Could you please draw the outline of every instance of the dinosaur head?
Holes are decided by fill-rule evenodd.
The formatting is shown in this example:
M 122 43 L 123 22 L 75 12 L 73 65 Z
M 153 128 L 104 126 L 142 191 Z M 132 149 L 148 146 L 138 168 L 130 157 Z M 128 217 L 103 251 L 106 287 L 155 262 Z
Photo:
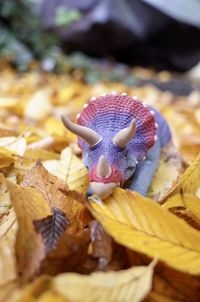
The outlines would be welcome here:
M 97 195 L 102 199 L 107 198 L 117 186 L 121 186 L 128 179 L 134 174 L 138 161 L 142 161 L 147 151 L 153 144 L 155 140 L 155 123 L 153 115 L 147 107 L 141 102 L 126 95 L 116 95 L 110 94 L 110 95 L 98 97 L 94 102 L 94 98 L 88 104 L 78 118 L 77 124 L 75 124 L 65 117 L 62 118 L 63 122 L 67 129 L 79 136 L 78 142 L 83 152 L 84 162 L 89 171 L 89 179 L 92 192 Z M 145 131 L 144 126 L 147 127 Z
M 89 128 L 79 125 L 74 124 L 65 117 L 61 118 L 67 129 L 78 135 L 87 145 L 87 152 L 83 153 L 85 164 L 89 170 L 89 178 L 90 186 L 92 190 L 93 194 L 97 195 L 103 199 L 107 198 L 113 191 L 117 186 L 121 186 L 127 178 L 126 169 L 129 171 L 128 176 L 134 172 L 137 161 L 133 154 L 131 155 L 129 151 L 126 147 L 131 139 L 133 139 L 136 131 L 136 127 L 135 120 L 132 120 L 129 126 L 121 130 L 112 137 L 108 132 L 105 138 L 101 136 L 93 130 Z

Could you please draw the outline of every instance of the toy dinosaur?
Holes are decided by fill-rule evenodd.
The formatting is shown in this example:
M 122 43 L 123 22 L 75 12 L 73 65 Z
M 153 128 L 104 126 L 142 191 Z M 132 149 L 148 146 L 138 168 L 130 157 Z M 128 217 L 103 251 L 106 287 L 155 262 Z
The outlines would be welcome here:
M 166 121 L 158 111 L 134 97 L 129 96 L 125 93 L 119 95 L 114 92 L 109 94 L 91 98 L 88 104 L 85 105 L 82 113 L 77 116 L 77 124 L 72 123 L 68 118 L 62 116 L 62 120 L 67 129 L 78 135 L 78 144 L 82 150 L 84 163 L 89 170 L 90 192 L 97 195 L 102 199 L 107 198 L 113 191 L 115 187 L 124 185 L 127 180 L 131 179 L 129 189 L 136 191 L 143 195 L 147 194 L 151 182 L 159 163 L 162 148 L 172 144 L 170 130 Z

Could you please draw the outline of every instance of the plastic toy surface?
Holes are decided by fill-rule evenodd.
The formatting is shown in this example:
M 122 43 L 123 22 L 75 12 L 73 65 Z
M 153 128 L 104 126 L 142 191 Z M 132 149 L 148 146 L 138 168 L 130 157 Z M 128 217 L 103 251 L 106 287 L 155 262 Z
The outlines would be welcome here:
M 63 122 L 67 129 L 78 135 L 78 142 L 83 154 L 83 159 L 86 166 L 89 170 L 90 194 L 95 194 L 104 199 L 108 197 L 113 191 L 116 186 L 123 186 L 130 179 L 129 189 L 136 191 L 143 195 L 147 194 L 151 182 L 159 163 L 162 148 L 168 144 L 172 144 L 171 139 L 171 133 L 168 125 L 166 121 L 158 111 L 134 97 L 128 96 L 125 92 L 120 95 L 113 93 L 92 98 L 85 106 L 77 120 L 77 124 L 71 123 L 66 117 L 62 117 Z

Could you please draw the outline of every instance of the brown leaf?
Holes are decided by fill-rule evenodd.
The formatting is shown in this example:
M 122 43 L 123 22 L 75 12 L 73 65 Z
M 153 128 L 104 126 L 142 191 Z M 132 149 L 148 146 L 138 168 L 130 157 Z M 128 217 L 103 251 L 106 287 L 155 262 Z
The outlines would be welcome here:
M 79 202 L 84 203 L 85 197 L 80 193 L 68 190 L 67 186 L 61 180 L 55 176 L 51 174 L 45 169 L 40 161 L 37 161 L 36 165 L 25 175 L 24 180 L 22 184 L 24 186 L 30 186 L 35 188 L 40 191 L 48 202 L 51 207 L 55 207 L 63 211 L 69 220 L 71 225 L 73 219 L 77 224 L 78 229 L 78 224 L 82 224 L 78 217 L 81 217 L 81 213 L 85 208 L 85 206 Z
M 145 302 L 158 302 L 162 301 L 171 302 L 197 302 L 200 295 L 200 278 L 196 277 L 177 271 L 167 266 L 164 263 L 160 262 L 156 265 L 156 267 L 154 271 L 153 284 L 152 290 L 145 300 Z M 128 253 L 130 263 L 134 266 L 147 265 L 150 263 L 150 259 L 144 255 L 132 251 L 128 249 L 127 251 Z
M 89 235 L 89 230 L 84 230 L 84 223 L 86 222 L 81 220 L 85 211 L 85 207 L 83 204 L 85 197 L 80 193 L 68 190 L 61 180 L 47 171 L 39 161 L 38 161 L 36 165 L 26 174 L 23 183 L 24 186 L 32 186 L 41 192 L 52 208 L 56 208 L 63 212 L 68 220 L 69 223 L 67 228 L 58 241 L 58 243 L 54 245 L 55 249 L 48 254 L 42 264 L 41 273 L 47 273 L 53 275 L 68 270 L 75 269 L 79 270 L 78 265 L 82 271 L 81 264 L 82 266 L 87 256 L 87 251 L 90 240 Z M 53 218 L 44 218 L 48 224 Z M 49 238 L 47 240 L 49 244 Z M 48 245 L 48 251 L 50 246 Z
M 68 228 L 62 235 L 57 244 L 56 249 L 52 250 L 47 256 L 42 263 L 40 274 L 56 275 L 59 273 L 73 271 L 81 273 L 86 273 L 91 271 L 86 266 L 85 268 L 85 263 L 88 256 L 88 247 L 90 242 L 90 238 L 89 229 L 81 230 L 75 230 L 75 226 L 74 228 Z
M 96 258 L 98 258 L 98 266 L 100 270 L 105 270 L 112 258 L 112 254 L 113 250 L 112 245 L 112 240 L 110 236 L 106 233 L 100 223 L 96 221 L 92 221 L 90 225 L 91 227 L 91 237 L 92 245 L 91 243 L 92 249 L 92 256 Z
M 42 236 L 45 246 L 46 252 L 48 252 L 55 248 L 57 244 L 58 240 L 63 232 L 67 229 L 68 221 L 64 212 L 57 208 L 52 208 L 52 215 L 50 215 L 42 219 L 33 221 L 33 223 L 35 227 L 36 232 L 40 233 Z
M 17 263 L 19 272 L 22 276 L 24 280 L 32 277 L 36 272 L 39 269 L 41 260 L 44 258 L 45 254 L 44 246 L 41 239 L 41 236 L 35 232 L 33 222 L 34 220 L 38 220 L 50 215 L 51 215 L 51 209 L 41 193 L 34 189 L 29 187 L 21 187 L 18 185 L 14 184 L 7 180 L 7 185 L 16 214 L 19 227 L 17 235 L 16 246 Z

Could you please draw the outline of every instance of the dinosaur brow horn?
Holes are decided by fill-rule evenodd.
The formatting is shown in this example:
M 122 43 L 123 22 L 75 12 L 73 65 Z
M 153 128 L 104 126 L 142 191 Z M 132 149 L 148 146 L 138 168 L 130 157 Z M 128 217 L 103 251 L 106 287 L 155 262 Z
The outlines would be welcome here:
M 103 178 L 108 177 L 111 171 L 111 169 L 106 159 L 102 154 L 99 158 L 97 165 L 97 175 Z
M 93 146 L 98 143 L 101 139 L 101 136 L 93 130 L 84 126 L 78 125 L 71 122 L 67 117 L 61 116 L 62 121 L 66 128 L 83 139 L 83 140 L 91 146 Z
M 136 126 L 135 119 L 133 119 L 130 124 L 129 127 L 123 129 L 118 132 L 113 138 L 113 143 L 114 143 L 121 148 L 124 148 L 134 136 L 136 132 Z

